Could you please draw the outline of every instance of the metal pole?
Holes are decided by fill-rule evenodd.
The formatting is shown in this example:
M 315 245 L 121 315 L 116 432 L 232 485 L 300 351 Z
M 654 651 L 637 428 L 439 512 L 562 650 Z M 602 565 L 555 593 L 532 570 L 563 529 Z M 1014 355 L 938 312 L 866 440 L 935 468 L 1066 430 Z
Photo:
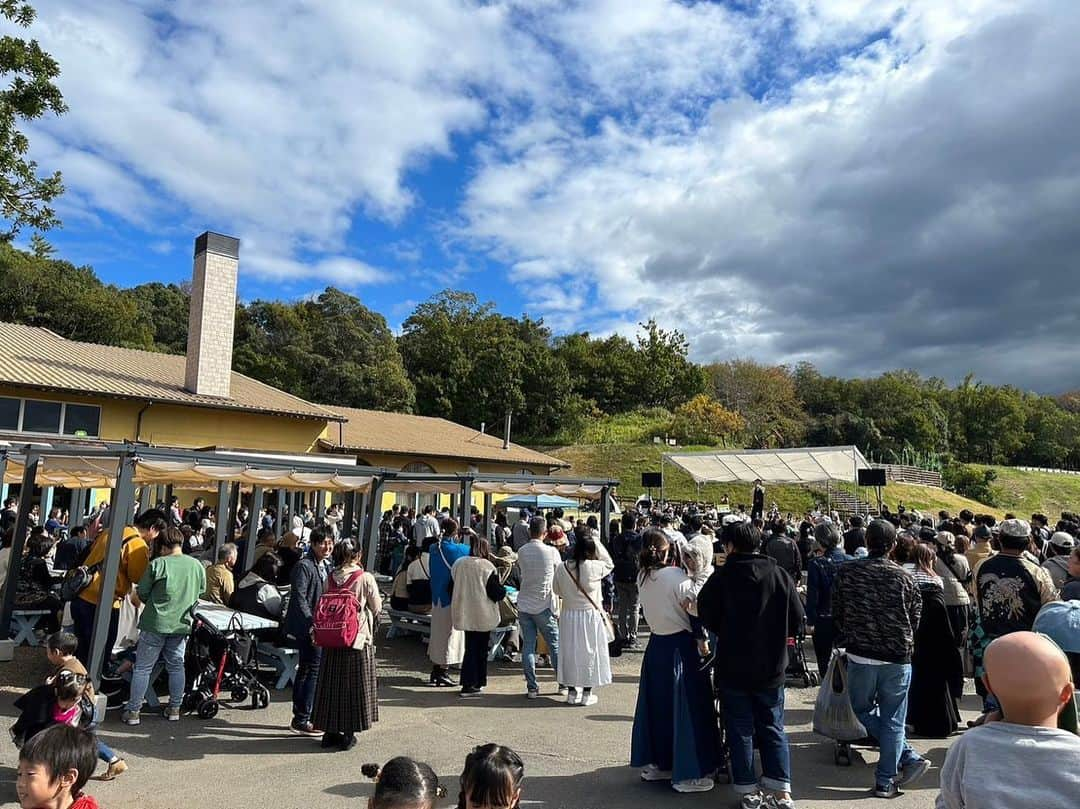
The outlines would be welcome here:
M 471 527 L 472 477 L 467 477 L 461 482 L 460 505 L 460 525 L 464 528 Z
M 665 483 L 664 456 L 662 453 L 660 463 L 660 473 L 661 477 L 660 492 L 660 502 L 662 506 L 665 501 Z
M 276 540 L 280 541 L 283 533 L 282 528 L 284 517 L 286 494 L 285 489 L 278 488 L 276 492 L 276 517 L 273 525 Z
M 41 515 L 41 524 L 44 525 L 44 522 L 49 518 L 49 514 L 52 508 L 54 497 L 54 487 L 48 486 L 42 488 L 40 513 Z
M 611 513 L 610 504 L 610 488 L 606 486 L 601 489 L 600 522 L 600 534 L 601 542 L 606 546 L 610 543 L 609 530 L 609 525 Z
M 235 541 L 238 516 L 241 505 L 241 498 L 240 483 L 235 481 L 230 488 L 229 509 L 227 531 L 227 542 L 231 542 Z
M 341 533 L 341 537 L 349 537 L 353 536 L 353 523 L 355 516 L 356 498 L 357 492 L 353 491 L 345 492 L 344 507 L 344 511 L 342 516 Z
M 254 486 L 252 494 L 250 511 L 247 529 L 247 539 L 242 567 L 243 572 L 249 571 L 253 563 L 256 544 L 258 540 L 258 532 L 260 527 L 259 511 L 262 503 L 263 491 L 262 486 Z
M 7 570 L 7 578 L 3 590 L 3 599 L 0 605 L 0 626 L 4 631 L 3 637 L 8 637 L 17 586 L 10 581 L 13 577 L 17 583 L 29 527 L 29 514 L 32 503 L 32 494 L 40 461 L 40 455 L 30 452 L 26 455 L 18 508 Z
M 349 529 L 356 532 L 349 534 L 363 540 L 367 535 L 367 518 L 369 502 L 373 496 L 366 492 L 354 492 L 355 499 L 354 512 L 356 524 L 356 529 Z M 375 515 L 381 518 L 381 510 L 377 501 L 373 507 Z M 379 500 L 381 502 L 381 493 Z
M 316 502 L 315 514 L 317 522 L 320 521 L 324 518 L 326 511 L 326 506 L 325 504 L 326 492 L 319 490 L 315 492 Z
M 216 563 L 218 553 L 221 547 L 226 541 L 226 535 L 229 518 L 229 511 L 230 485 L 228 481 L 220 481 L 218 485 L 218 506 L 216 510 L 216 526 L 213 559 Z
M 375 567 L 379 534 L 379 508 L 384 480 L 380 478 L 374 478 L 372 485 L 369 506 L 366 510 L 367 548 L 365 567 L 368 571 L 374 571 Z
M 123 540 L 123 534 L 133 508 L 135 495 L 133 478 L 134 472 L 134 457 L 124 455 L 120 460 L 119 471 L 111 507 L 113 515 L 102 572 L 102 583 L 101 592 L 95 615 L 88 662 L 88 673 L 96 689 L 100 684 L 100 678 L 106 654 L 110 651 L 105 648 L 112 614 L 113 593 L 119 570 Z
M 493 503 L 492 494 L 486 491 L 483 496 L 484 522 L 484 533 L 485 537 L 491 540 L 492 536 L 493 517 L 492 512 Z

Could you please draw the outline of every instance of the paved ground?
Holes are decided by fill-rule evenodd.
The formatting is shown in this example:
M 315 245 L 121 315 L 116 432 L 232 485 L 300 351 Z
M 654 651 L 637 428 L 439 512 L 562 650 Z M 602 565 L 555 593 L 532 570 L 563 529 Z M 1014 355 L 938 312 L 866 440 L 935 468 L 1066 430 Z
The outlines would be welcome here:
M 642 783 L 627 765 L 640 655 L 628 655 L 615 662 L 615 684 L 601 691 L 599 704 L 590 708 L 570 707 L 555 701 L 551 670 L 542 670 L 544 699 L 526 701 L 520 668 L 505 663 L 492 667 L 489 690 L 480 701 L 462 702 L 453 691 L 425 687 L 417 672 L 427 671 L 422 645 L 414 639 L 386 641 L 379 647 L 381 722 L 348 753 L 321 752 L 316 741 L 291 735 L 285 729 L 290 717 L 288 692 L 275 692 L 273 704 L 266 710 L 226 709 L 208 723 L 189 717 L 174 725 L 149 716 L 136 728 L 125 728 L 111 712 L 103 733 L 105 740 L 125 756 L 132 769 L 115 782 L 90 784 L 103 809 L 192 809 L 215 806 L 266 807 L 277 809 L 360 807 L 373 788 L 360 774 L 360 765 L 405 753 L 431 763 L 451 792 L 444 805 L 454 806 L 457 778 L 466 754 L 475 744 L 496 740 L 517 750 L 526 762 L 525 806 L 547 809 L 617 809 L 639 807 L 733 806 L 737 800 L 725 785 L 701 795 L 678 795 L 666 785 Z M 881 807 L 869 794 L 876 754 L 869 751 L 849 768 L 834 767 L 831 745 L 810 732 L 814 691 L 789 688 L 787 721 L 792 747 L 795 798 L 801 808 Z M 8 724 L 13 721 L 12 698 L 46 670 L 39 651 L 20 648 L 15 663 L 0 663 L 0 713 Z M 923 781 L 889 805 L 891 809 L 922 809 L 933 806 L 939 770 L 948 742 L 915 740 L 916 748 L 930 757 L 935 767 Z M 14 806 L 15 748 L 5 744 L 0 759 L 0 806 Z M 967 716 L 976 706 L 974 696 L 964 699 Z

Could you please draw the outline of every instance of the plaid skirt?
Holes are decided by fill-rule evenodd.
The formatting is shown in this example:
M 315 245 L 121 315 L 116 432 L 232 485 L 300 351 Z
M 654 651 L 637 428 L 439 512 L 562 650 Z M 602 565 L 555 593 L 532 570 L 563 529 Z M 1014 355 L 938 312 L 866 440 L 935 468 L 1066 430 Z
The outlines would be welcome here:
M 324 648 L 316 689 L 314 706 L 311 720 L 315 727 L 325 732 L 347 734 L 369 729 L 378 719 L 377 683 L 375 650 L 371 643 L 362 649 L 342 648 Z

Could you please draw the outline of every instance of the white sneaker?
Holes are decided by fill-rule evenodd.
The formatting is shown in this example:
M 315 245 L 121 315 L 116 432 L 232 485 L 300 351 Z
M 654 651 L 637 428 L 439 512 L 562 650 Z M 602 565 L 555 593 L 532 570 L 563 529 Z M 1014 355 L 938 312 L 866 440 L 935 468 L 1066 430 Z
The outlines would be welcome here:
M 754 792 L 743 795 L 739 805 L 740 809 L 765 809 L 769 806 L 766 796 L 760 792 Z
M 591 706 L 597 704 L 599 698 L 594 694 L 589 694 L 589 696 L 580 700 L 577 704 L 583 707 Z
M 641 780 L 647 782 L 671 780 L 672 771 L 662 770 L 652 763 L 644 767 L 640 774 Z
M 715 785 L 713 778 L 699 778 L 695 779 L 690 779 L 673 783 L 672 786 L 675 791 L 682 793 L 705 792 L 712 790 Z
M 575 689 L 570 689 L 566 696 L 566 705 L 575 705 L 579 704 L 582 694 Z
M 539 689 L 527 689 L 527 698 L 531 700 L 538 699 L 539 697 Z

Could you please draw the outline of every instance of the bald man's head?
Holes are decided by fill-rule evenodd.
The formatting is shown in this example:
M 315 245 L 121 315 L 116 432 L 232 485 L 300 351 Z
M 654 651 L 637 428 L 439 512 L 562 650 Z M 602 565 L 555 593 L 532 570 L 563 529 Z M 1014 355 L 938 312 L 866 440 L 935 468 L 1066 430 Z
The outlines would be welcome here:
M 1035 726 L 1057 727 L 1057 714 L 1072 697 L 1073 688 L 1069 663 L 1064 653 L 1047 637 L 1031 632 L 1015 632 L 996 639 L 988 647 L 984 655 L 985 679 L 987 686 L 1001 704 L 1005 722 Z

